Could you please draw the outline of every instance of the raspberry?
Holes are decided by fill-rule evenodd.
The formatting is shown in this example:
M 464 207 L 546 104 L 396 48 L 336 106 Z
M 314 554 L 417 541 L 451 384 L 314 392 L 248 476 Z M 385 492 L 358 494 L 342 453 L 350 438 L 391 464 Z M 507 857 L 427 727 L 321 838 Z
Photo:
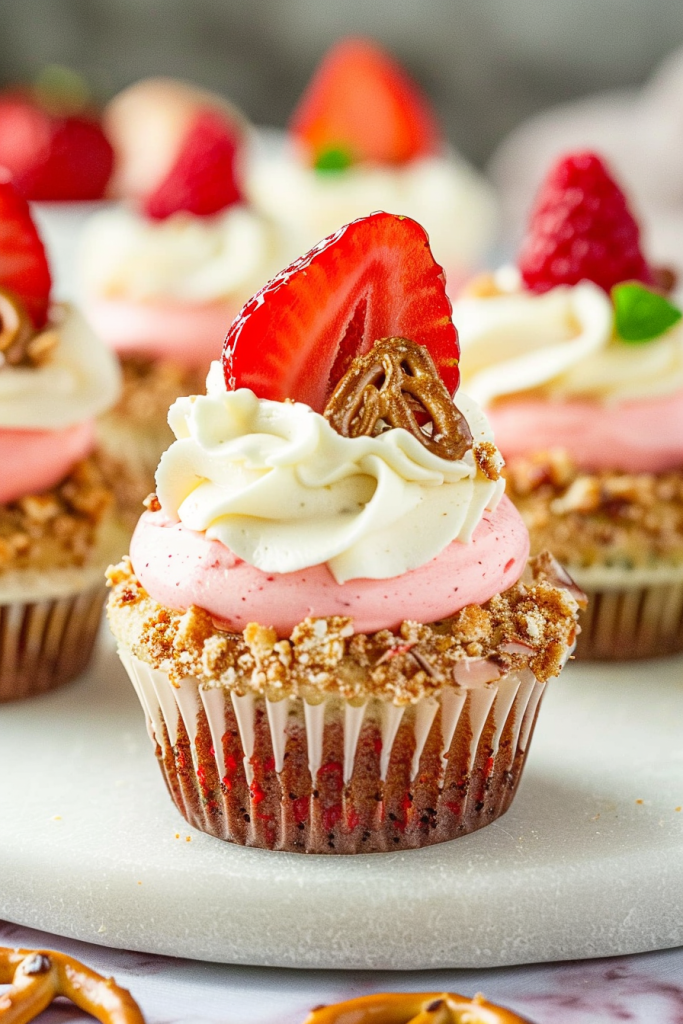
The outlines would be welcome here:
M 611 176 L 601 158 L 589 151 L 580 151 L 560 159 L 548 174 L 540 190 L 531 214 L 528 232 L 520 251 L 518 263 L 524 283 L 529 290 L 540 294 L 560 284 L 573 285 L 587 278 L 608 292 L 614 285 L 626 280 L 637 280 L 647 284 L 652 283 L 652 272 L 641 251 L 639 227 L 628 207 L 626 197 Z

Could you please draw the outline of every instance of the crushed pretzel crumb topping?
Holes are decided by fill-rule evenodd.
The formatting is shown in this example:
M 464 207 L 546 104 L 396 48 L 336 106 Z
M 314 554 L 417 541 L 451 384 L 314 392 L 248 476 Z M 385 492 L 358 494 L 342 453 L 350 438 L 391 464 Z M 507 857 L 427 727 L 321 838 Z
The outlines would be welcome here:
M 481 442 L 473 447 L 473 454 L 476 462 L 482 474 L 492 481 L 496 481 L 500 478 L 502 469 L 504 464 L 502 457 L 494 444 L 490 442 Z
M 239 693 L 256 692 L 275 700 L 294 693 L 311 701 L 333 693 L 347 700 L 361 700 L 372 696 L 406 705 L 447 686 L 459 685 L 461 673 L 475 663 L 486 662 L 490 680 L 512 669 L 529 668 L 542 682 L 558 674 L 574 643 L 577 632 L 578 603 L 572 591 L 558 580 L 563 572 L 548 554 L 541 560 L 531 560 L 527 573 L 529 578 L 481 606 L 468 606 L 446 621 L 428 624 L 405 620 L 396 632 L 386 629 L 370 635 L 354 633 L 350 617 L 307 618 L 296 626 L 289 639 L 280 639 L 272 628 L 252 623 L 240 634 L 219 629 L 208 613 L 194 606 L 183 612 L 168 609 L 154 601 L 137 580 L 129 557 L 107 571 L 110 594 L 108 613 L 113 633 L 135 656 L 166 672 L 176 684 L 189 675 L 198 679 L 201 685 L 225 687 Z
M 660 473 L 628 473 L 615 471 L 585 472 L 578 469 L 562 449 L 515 460 L 506 467 L 507 493 L 519 510 L 530 533 L 532 553 L 548 548 L 561 563 L 576 567 L 607 565 L 628 568 L 648 566 L 663 559 L 675 563 L 683 561 L 683 471 L 677 470 Z
M 10 503 L 0 504 L 0 573 L 9 569 L 42 568 L 84 565 L 97 541 L 99 526 L 112 507 L 114 498 L 109 478 L 115 471 L 109 460 L 99 452 L 75 465 L 67 477 L 56 486 L 39 494 L 28 495 Z
M 154 360 L 142 357 L 126 356 L 121 362 L 123 381 L 122 397 L 116 408 L 116 412 L 135 424 L 156 426 L 159 421 L 165 424 L 169 407 L 178 397 L 205 393 L 206 369 L 187 368 L 167 360 Z M 168 428 L 169 444 L 173 439 L 172 431 Z

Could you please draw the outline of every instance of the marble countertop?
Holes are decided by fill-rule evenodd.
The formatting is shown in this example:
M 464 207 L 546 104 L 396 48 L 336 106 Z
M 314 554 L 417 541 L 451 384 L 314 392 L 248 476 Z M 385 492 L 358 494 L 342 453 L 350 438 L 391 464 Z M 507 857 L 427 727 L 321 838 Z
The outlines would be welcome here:
M 148 1024 L 301 1024 L 311 1007 L 378 991 L 394 990 L 419 991 L 449 990 L 471 995 L 482 990 L 489 999 L 511 1007 L 537 1024 L 607 1024 L 612 1021 L 633 1024 L 683 1024 L 683 948 L 625 957 L 476 971 L 470 970 L 406 972 L 306 971 L 221 965 L 108 949 L 0 922 L 0 945 L 57 949 L 74 956 L 105 975 L 112 975 L 137 998 Z M 56 1004 L 40 1018 L 41 1024 L 80 1024 L 88 1018 L 64 1005 Z

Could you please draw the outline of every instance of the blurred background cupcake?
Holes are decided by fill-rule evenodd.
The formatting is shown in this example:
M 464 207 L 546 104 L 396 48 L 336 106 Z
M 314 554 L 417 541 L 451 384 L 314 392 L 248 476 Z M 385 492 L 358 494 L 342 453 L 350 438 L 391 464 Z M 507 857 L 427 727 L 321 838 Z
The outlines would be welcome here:
M 116 506 L 115 485 L 123 486 L 126 472 L 96 451 L 95 418 L 115 402 L 120 392 L 120 374 L 114 357 L 93 335 L 81 315 L 70 305 L 50 305 L 50 275 L 45 253 L 26 204 L 6 175 L 0 179 L 0 702 L 41 692 L 68 681 L 86 666 L 93 647 L 104 597 L 102 570 L 127 540 Z
M 104 123 L 115 150 L 116 166 L 111 192 L 122 201 L 115 207 L 92 216 L 83 234 L 80 257 L 84 309 L 96 333 L 121 357 L 124 390 L 120 404 L 99 424 L 103 446 L 115 452 L 121 446 L 136 454 L 141 479 L 140 499 L 152 488 L 154 468 L 170 437 L 166 422 L 168 407 L 177 396 L 202 391 L 211 358 L 218 358 L 227 328 L 245 300 L 270 277 L 278 263 L 278 241 L 276 229 L 244 199 L 243 171 L 249 128 L 241 115 L 217 96 L 171 79 L 146 79 L 115 97 L 105 111 Z
M 683 327 L 681 311 L 668 293 L 676 281 L 670 271 L 654 266 L 644 254 L 638 225 L 624 195 L 598 154 L 581 150 L 561 158 L 549 171 L 537 197 L 517 263 L 471 281 L 452 312 L 461 332 L 463 384 L 487 410 L 508 467 L 509 492 L 530 527 L 533 552 L 549 548 L 591 596 L 590 605 L 583 618 L 578 653 L 595 657 L 643 657 L 683 650 Z
M 267 139 L 250 164 L 247 187 L 254 204 L 281 225 L 289 242 L 289 256 L 305 251 L 340 225 L 379 209 L 412 217 L 426 228 L 435 257 L 445 268 L 449 282 L 455 283 L 482 263 L 493 241 L 497 219 L 493 192 L 476 171 L 447 144 L 429 100 L 390 55 L 370 39 L 350 38 L 338 42 L 325 56 L 290 118 L 287 139 Z

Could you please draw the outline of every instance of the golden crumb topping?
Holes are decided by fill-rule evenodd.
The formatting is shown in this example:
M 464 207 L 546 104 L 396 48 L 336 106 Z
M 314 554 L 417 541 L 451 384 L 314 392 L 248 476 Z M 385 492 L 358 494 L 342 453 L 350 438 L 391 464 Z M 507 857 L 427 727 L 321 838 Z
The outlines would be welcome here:
M 0 505 L 0 574 L 7 569 L 38 569 L 83 565 L 96 544 L 99 526 L 112 507 L 114 500 L 113 488 L 109 481 L 117 474 L 117 470 L 106 457 L 98 452 L 77 463 L 66 478 L 54 487 L 39 494 L 29 495 L 12 502 Z
M 293 693 L 311 701 L 331 693 L 352 701 L 374 696 L 399 703 L 411 703 L 448 685 L 466 685 L 483 668 L 489 681 L 512 669 L 528 668 L 542 681 L 558 674 L 576 639 L 580 592 L 548 553 L 531 561 L 525 579 L 482 606 L 467 606 L 450 619 L 429 625 L 405 620 L 396 632 L 386 629 L 370 635 L 354 633 L 352 619 L 342 617 L 308 618 L 296 626 L 289 639 L 279 639 L 272 628 L 251 623 L 241 635 L 220 630 L 207 612 L 193 606 L 185 612 L 174 611 L 155 602 L 138 582 L 128 557 L 107 572 L 111 592 L 108 610 L 112 630 L 119 641 L 137 657 L 166 672 L 175 683 L 191 675 L 207 686 L 223 686 L 239 692 L 262 692 L 274 700 Z
M 530 533 L 532 553 L 548 549 L 562 562 L 573 567 L 603 566 L 646 567 L 663 560 L 672 563 L 683 562 L 683 469 L 661 473 L 629 473 L 614 471 L 591 473 L 580 471 L 561 449 L 513 461 L 506 467 L 507 493 L 519 510 Z
M 134 424 L 156 426 L 159 421 L 165 423 L 169 407 L 178 397 L 204 393 L 208 368 L 187 368 L 167 360 L 155 360 L 142 357 L 127 356 L 122 359 L 123 387 L 122 397 L 115 410 L 117 415 L 123 416 Z M 168 427 L 169 445 L 174 438 Z

